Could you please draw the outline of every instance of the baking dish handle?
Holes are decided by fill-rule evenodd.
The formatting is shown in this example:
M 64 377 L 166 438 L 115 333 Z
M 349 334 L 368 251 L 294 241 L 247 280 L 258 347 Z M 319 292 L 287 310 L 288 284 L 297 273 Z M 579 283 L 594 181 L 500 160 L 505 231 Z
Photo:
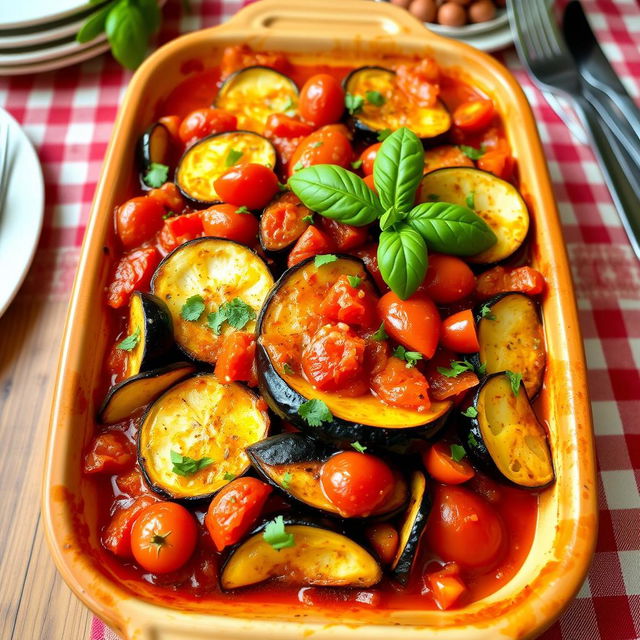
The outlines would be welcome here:
M 248 28 L 266 33 L 278 32 L 307 32 L 311 29 L 317 33 L 322 33 L 330 37 L 346 33 L 352 37 L 365 36 L 413 36 L 424 37 L 426 29 L 424 25 L 403 9 L 386 2 L 378 2 L 375 11 L 367 11 L 365 0 L 306 0 L 295 2 L 288 0 L 261 0 L 242 9 L 231 18 L 224 26 L 231 28 Z

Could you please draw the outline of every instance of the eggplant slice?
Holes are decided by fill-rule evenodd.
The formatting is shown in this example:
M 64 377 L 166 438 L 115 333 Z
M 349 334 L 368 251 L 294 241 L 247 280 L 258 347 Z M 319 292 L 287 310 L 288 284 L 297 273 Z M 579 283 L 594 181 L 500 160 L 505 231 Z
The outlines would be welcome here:
M 128 331 L 129 336 L 138 331 L 139 339 L 134 348 L 128 352 L 126 375 L 127 379 L 141 372 L 156 368 L 165 363 L 174 346 L 171 316 L 166 305 L 162 300 L 151 294 L 137 291 L 132 294 L 130 301 Z
M 271 68 L 263 66 L 251 66 L 234 73 L 227 78 L 221 87 L 213 105 L 237 116 L 239 127 L 263 134 L 267 118 L 274 113 L 282 113 L 292 109 L 297 105 L 299 92 L 295 83 L 285 75 Z
M 224 304 L 238 298 L 252 309 L 257 315 L 273 284 L 273 278 L 265 262 L 246 246 L 230 240 L 212 237 L 196 239 L 183 244 L 167 256 L 157 268 L 152 279 L 152 289 L 155 295 L 166 303 L 172 318 L 175 342 L 190 358 L 214 364 L 224 336 L 236 329 L 225 321 L 218 336 L 207 324 L 208 315 L 218 310 Z M 198 319 L 193 321 L 185 320 L 181 312 L 187 300 L 194 296 L 201 296 L 206 308 Z M 256 320 L 251 320 L 241 328 L 245 331 L 253 331 Z
M 264 210 L 260 218 L 259 229 L 259 238 L 262 249 L 266 252 L 273 254 L 288 251 L 305 231 L 310 223 L 308 217 L 313 216 L 313 212 L 305 206 L 293 192 L 283 192 L 277 196 Z
M 527 295 L 518 293 L 509 293 L 500 295 L 485 303 L 477 310 L 478 335 L 480 350 L 478 356 L 481 363 L 485 363 L 487 373 L 491 374 L 507 370 L 521 373 L 528 397 L 533 398 L 542 386 L 546 360 L 544 330 L 536 302 Z
M 416 558 L 421 538 L 424 532 L 432 504 L 431 496 L 425 475 L 419 471 L 414 471 L 411 476 L 410 487 L 411 494 L 410 501 L 400 527 L 398 549 L 390 568 L 394 576 L 403 586 L 407 584 L 414 563 Z
M 436 169 L 423 177 L 419 191 L 421 203 L 435 200 L 465 206 L 469 206 L 469 200 L 473 201 L 472 209 L 486 222 L 497 238 L 497 242 L 487 249 L 467 258 L 470 262 L 487 264 L 501 261 L 512 255 L 525 241 L 529 228 L 529 215 L 527 207 L 519 192 L 514 186 L 490 173 L 478 169 L 466 167 Z
M 375 558 L 361 545 L 341 533 L 309 520 L 285 519 L 285 533 L 293 535 L 293 546 L 277 550 L 264 540 L 263 533 L 267 523 L 262 525 L 247 539 L 232 550 L 221 571 L 220 581 L 222 589 L 227 591 L 263 582 L 270 579 L 294 585 L 309 585 L 339 587 L 355 587 L 366 588 L 376 584 L 382 579 L 382 570 Z
M 275 168 L 277 158 L 275 149 L 269 140 L 251 131 L 232 131 L 209 136 L 198 141 L 186 150 L 179 162 L 175 174 L 175 182 L 184 196 L 195 202 L 202 204 L 212 204 L 221 201 L 214 187 L 214 182 L 234 165 L 253 163 L 264 165 L 271 169 Z
M 350 397 L 318 390 L 302 376 L 285 368 L 279 360 L 279 354 L 296 347 L 309 322 L 317 321 L 317 310 L 327 291 L 343 274 L 361 277 L 362 285 L 375 292 L 375 287 L 364 265 L 358 258 L 342 255 L 335 261 L 317 268 L 312 257 L 286 271 L 268 296 L 258 320 L 257 369 L 261 393 L 273 411 L 313 437 L 321 437 L 339 444 L 357 441 L 364 445 L 383 447 L 406 444 L 413 439 L 433 436 L 443 425 L 452 402 L 432 402 L 431 408 L 425 412 L 388 406 L 373 395 Z M 298 413 L 300 406 L 311 399 L 323 400 L 334 418 L 312 428 Z
M 114 424 L 122 421 L 129 417 L 134 411 L 152 402 L 168 389 L 181 380 L 194 373 L 196 368 L 192 363 L 178 362 L 163 368 L 147 371 L 126 379 L 112 387 L 107 394 L 98 413 L 98 420 L 104 424 Z
M 169 166 L 171 163 L 172 152 L 171 143 L 171 135 L 168 129 L 161 123 L 155 122 L 143 133 L 138 142 L 137 154 L 139 167 L 143 177 L 151 167 L 151 164 L 157 163 Z
M 239 383 L 221 384 L 213 374 L 200 374 L 183 381 L 156 400 L 146 413 L 140 426 L 138 441 L 138 461 L 146 480 L 154 491 L 172 500 L 195 501 L 209 498 L 233 478 L 246 472 L 251 464 L 244 448 L 266 437 L 269 429 L 269 419 L 258 396 Z M 181 475 L 173 470 L 172 452 L 197 460 L 208 458 L 213 462 L 189 475 Z
M 354 70 L 345 78 L 343 85 L 346 93 L 363 99 L 362 107 L 351 116 L 355 127 L 369 133 L 377 133 L 386 129 L 393 131 L 402 127 L 408 127 L 424 142 L 446 133 L 451 125 L 451 116 L 442 102 L 438 101 L 435 107 L 424 107 L 412 101 L 396 87 L 396 75 L 393 70 L 374 66 L 365 66 Z
M 247 448 L 247 452 L 255 469 L 270 483 L 280 490 L 289 498 L 296 500 L 306 507 L 325 512 L 330 515 L 344 517 L 335 506 L 327 499 L 320 485 L 320 471 L 325 461 L 338 451 L 304 435 L 293 433 L 283 433 L 266 439 Z M 370 514 L 371 517 L 389 516 L 398 511 L 407 503 L 408 489 L 406 481 L 400 473 L 395 471 L 396 480 L 393 492 L 386 502 Z
M 523 488 L 536 489 L 545 487 L 555 480 L 552 457 L 545 429 L 539 422 L 528 399 L 524 384 L 520 384 L 517 395 L 513 392 L 509 376 L 504 373 L 497 373 L 487 377 L 481 384 L 476 393 L 473 405 L 478 413 L 475 418 L 466 418 L 462 426 L 460 435 L 471 458 L 485 471 L 496 479 Z

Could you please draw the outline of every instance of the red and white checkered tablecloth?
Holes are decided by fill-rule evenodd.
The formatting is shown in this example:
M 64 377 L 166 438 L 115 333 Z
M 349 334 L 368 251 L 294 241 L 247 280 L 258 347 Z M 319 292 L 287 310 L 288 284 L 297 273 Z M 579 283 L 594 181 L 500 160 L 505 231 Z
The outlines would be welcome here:
M 575 140 L 519 66 L 513 50 L 505 52 L 504 61 L 516 73 L 534 109 L 553 180 L 574 275 L 587 356 L 598 458 L 600 509 L 600 525 L 597 548 L 590 575 L 576 598 L 558 622 L 541 637 L 545 640 L 637 640 L 640 635 L 640 267 L 631 250 L 591 150 Z M 40 75 L 0 79 L 0 103 L 20 122 L 35 145 L 43 165 L 46 187 L 45 225 L 36 258 L 20 296 L 43 295 L 43 283 L 48 283 L 46 295 L 61 298 L 68 296 L 98 174 L 120 100 L 130 76 L 106 55 L 80 65 Z M 633 96 L 640 99 L 640 8 L 635 0 L 582 0 L 602 46 Z M 158 41 L 164 42 L 181 33 L 224 21 L 240 7 L 242 0 L 191 0 L 191 13 L 182 15 L 179 0 L 172 0 L 164 7 L 165 23 Z M 110 640 L 116 637 L 96 618 L 92 627 L 91 640 Z

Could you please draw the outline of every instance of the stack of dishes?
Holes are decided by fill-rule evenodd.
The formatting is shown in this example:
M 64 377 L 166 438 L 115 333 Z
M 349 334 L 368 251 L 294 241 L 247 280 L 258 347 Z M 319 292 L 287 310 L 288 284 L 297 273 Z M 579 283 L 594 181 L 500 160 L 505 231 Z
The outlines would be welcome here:
M 89 59 L 106 51 L 110 47 L 103 33 L 89 43 L 81 44 L 76 41 L 76 35 L 87 18 L 107 2 L 102 1 L 90 3 L 89 0 L 5 0 L 0 11 L 0 76 L 19 75 L 46 71 L 67 66 Z

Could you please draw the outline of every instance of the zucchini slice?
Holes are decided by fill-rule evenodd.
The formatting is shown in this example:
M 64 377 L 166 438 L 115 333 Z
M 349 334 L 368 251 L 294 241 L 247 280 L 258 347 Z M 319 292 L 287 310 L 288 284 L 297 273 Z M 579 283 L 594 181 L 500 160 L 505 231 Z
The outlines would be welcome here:
M 184 196 L 197 203 L 208 204 L 220 202 L 220 198 L 214 188 L 214 182 L 234 165 L 251 163 L 262 164 L 274 170 L 277 158 L 275 149 L 269 140 L 253 132 L 247 131 L 232 131 L 209 136 L 198 141 L 186 150 L 179 162 L 175 174 L 175 182 Z
M 144 132 L 138 141 L 137 150 L 138 163 L 143 177 L 150 168 L 151 164 L 157 163 L 169 166 L 171 162 L 172 151 L 171 146 L 171 135 L 168 129 L 161 123 L 155 122 Z
M 411 494 L 410 501 L 400 527 L 398 548 L 390 568 L 397 581 L 404 585 L 408 582 L 417 554 L 421 538 L 424 532 L 432 504 L 431 496 L 425 475 L 419 471 L 414 471 L 411 476 L 410 487 Z
M 278 195 L 264 210 L 261 216 L 259 226 L 259 236 L 260 244 L 263 250 L 272 254 L 286 251 L 292 247 L 309 225 L 309 216 L 313 216 L 313 212 L 305 206 L 293 192 L 285 192 Z
M 136 345 L 128 353 L 126 372 L 127 378 L 160 366 L 164 362 L 174 346 L 171 316 L 165 303 L 160 299 L 152 294 L 136 291 L 131 296 L 129 311 L 128 334 L 131 335 L 137 333 L 139 337 Z
M 474 406 L 478 415 L 474 418 L 468 418 L 462 423 L 461 436 L 471 458 L 484 470 L 498 480 L 521 487 L 534 489 L 546 487 L 554 480 L 553 461 L 545 429 L 538 421 L 529 401 L 524 384 L 520 384 L 517 395 L 513 393 L 510 378 L 504 373 L 497 373 L 487 377 L 480 385 L 474 399 Z
M 227 78 L 221 87 L 213 105 L 236 115 L 240 128 L 263 133 L 267 118 L 274 113 L 282 113 L 294 108 L 297 104 L 299 92 L 295 83 L 287 76 L 271 68 L 257 65 L 245 68 L 234 73 Z
M 542 386 L 546 360 L 544 330 L 536 302 L 527 295 L 519 293 L 502 294 L 483 304 L 477 312 L 478 334 L 480 349 L 478 356 L 481 363 L 485 363 L 488 374 L 504 371 L 512 371 L 522 374 L 524 384 L 529 398 L 533 398 Z
M 355 128 L 371 133 L 376 133 L 386 129 L 395 130 L 404 126 L 410 128 L 423 142 L 446 133 L 451 125 L 451 116 L 442 102 L 438 101 L 435 107 L 425 107 L 413 102 L 401 91 L 397 90 L 394 70 L 375 66 L 365 66 L 354 70 L 345 78 L 343 85 L 346 92 L 363 100 L 361 108 L 351 116 Z
M 269 294 L 258 321 L 258 342 L 256 352 L 259 384 L 262 395 L 274 412 L 314 437 L 321 437 L 340 444 L 358 441 L 362 444 L 381 447 L 406 444 L 414 438 L 431 437 L 441 428 L 452 405 L 450 401 L 432 403 L 430 409 L 425 412 L 388 406 L 372 394 L 349 398 L 333 392 L 320 391 L 296 372 L 285 372 L 279 357 L 283 345 L 291 348 L 298 343 L 308 324 L 317 321 L 317 310 L 329 289 L 342 274 L 361 277 L 362 286 L 375 292 L 375 287 L 364 265 L 358 258 L 342 255 L 335 261 L 317 268 L 312 257 L 286 271 Z M 333 418 L 313 428 L 297 413 L 301 405 L 312 399 L 321 400 L 330 408 Z
M 181 362 L 158 369 L 142 372 L 115 385 L 108 392 L 98 413 L 98 420 L 104 424 L 113 424 L 126 419 L 136 410 L 152 402 L 168 389 L 181 380 L 194 373 L 196 368 L 193 364 Z
M 246 540 L 233 549 L 222 569 L 220 580 L 222 590 L 231 590 L 259 583 L 271 579 L 294 585 L 310 585 L 340 587 L 369 587 L 378 583 L 382 577 L 381 567 L 372 555 L 363 547 L 352 539 L 321 524 L 304 520 L 285 520 L 285 533 L 293 535 L 293 546 L 275 549 L 262 537 L 267 523 L 263 524 Z
M 219 335 L 206 323 L 210 313 L 218 311 L 223 304 L 239 299 L 257 315 L 273 284 L 273 278 L 265 262 L 246 246 L 230 240 L 212 237 L 205 237 L 192 240 L 180 246 L 167 256 L 157 268 L 152 279 L 152 289 L 155 295 L 165 302 L 171 315 L 176 343 L 190 358 L 215 364 L 224 335 L 238 329 L 253 331 L 256 319 L 251 319 L 246 325 L 233 327 L 228 321 L 222 324 Z M 205 309 L 197 320 L 186 320 L 182 315 L 183 306 L 192 296 L 201 296 L 205 304 Z
M 525 241 L 529 228 L 529 214 L 526 204 L 517 189 L 509 183 L 487 172 L 478 169 L 465 167 L 454 167 L 436 170 L 428 173 L 423 177 L 419 191 L 421 202 L 431 201 L 435 198 L 440 201 L 465 206 L 474 205 L 470 207 L 485 221 L 497 237 L 497 242 L 486 250 L 466 258 L 470 262 L 487 264 L 501 261 L 512 255 Z
M 170 499 L 188 501 L 207 499 L 229 482 L 231 478 L 245 473 L 251 464 L 244 448 L 266 437 L 269 427 L 269 418 L 258 396 L 239 383 L 221 384 L 213 374 L 200 374 L 183 381 L 156 400 L 146 413 L 140 426 L 138 440 L 138 461 L 146 480 L 154 491 Z M 213 462 L 186 476 L 175 472 L 172 452 L 197 460 L 208 458 Z
M 270 483 L 283 492 L 288 497 L 298 501 L 307 507 L 326 512 L 334 516 L 341 516 L 339 510 L 327 499 L 320 485 L 320 473 L 323 463 L 337 451 L 306 436 L 294 433 L 284 433 L 266 439 L 247 448 L 247 452 L 255 469 Z M 373 517 L 388 516 L 398 511 L 407 503 L 408 489 L 406 481 L 400 473 L 395 472 L 396 479 L 394 491 L 386 502 L 369 515 Z

